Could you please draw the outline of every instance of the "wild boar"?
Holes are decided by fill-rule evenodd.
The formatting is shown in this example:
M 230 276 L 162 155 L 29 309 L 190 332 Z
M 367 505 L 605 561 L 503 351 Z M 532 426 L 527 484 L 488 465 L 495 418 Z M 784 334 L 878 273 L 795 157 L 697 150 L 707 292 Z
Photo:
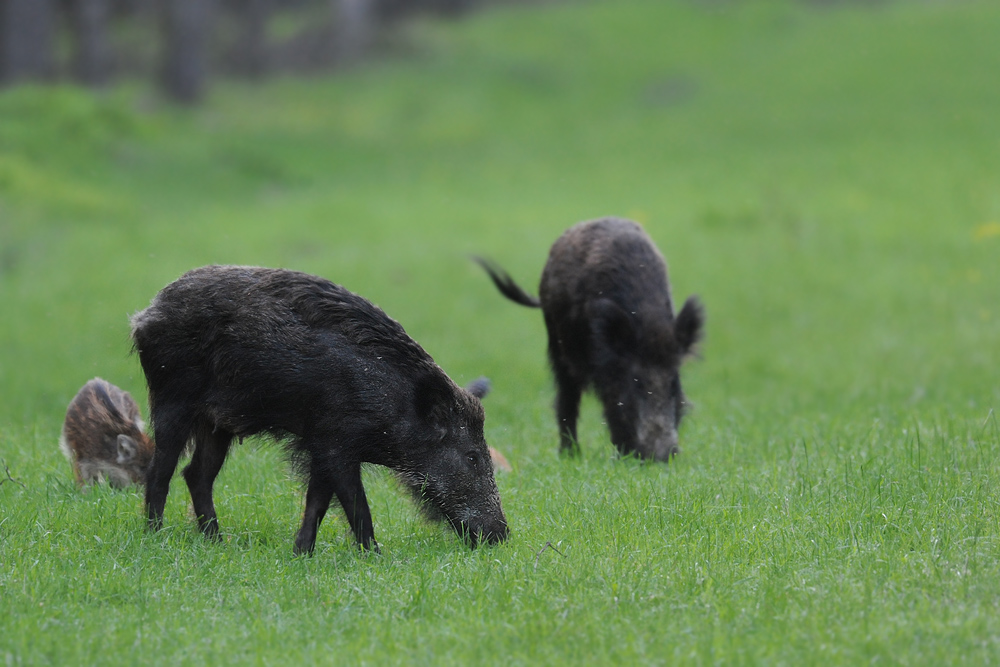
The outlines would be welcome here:
M 616 217 L 578 223 L 562 234 L 553 245 L 542 274 L 538 298 L 528 295 L 502 270 L 484 258 L 473 258 L 484 268 L 503 295 L 521 305 L 542 309 L 548 335 L 548 354 L 556 385 L 555 409 L 562 451 L 576 454 L 579 404 L 582 391 L 592 386 L 601 401 L 612 441 L 621 453 L 664 462 L 678 452 L 678 429 L 686 406 L 679 375 L 680 366 L 702 336 L 706 316 L 698 297 L 689 297 L 675 318 L 664 258 L 645 231 L 634 222 Z
M 201 531 L 212 538 L 220 532 L 211 490 L 233 440 L 264 432 L 283 442 L 307 480 L 305 513 L 294 544 L 296 554 L 312 553 L 318 528 L 334 495 L 342 505 L 355 538 L 362 549 L 378 549 L 361 474 L 363 462 L 390 467 L 432 514 L 443 518 L 474 547 L 480 542 L 498 543 L 509 534 L 483 433 L 484 411 L 479 399 L 455 384 L 402 327 L 369 301 L 323 278 L 287 270 L 233 266 L 210 266 L 192 270 L 157 293 L 150 306 L 132 317 L 132 341 L 147 379 L 156 449 L 147 480 L 146 503 L 151 528 L 160 527 L 171 476 L 186 442 L 193 440 L 192 462 L 183 471 Z
M 69 404 L 59 442 L 59 448 L 72 464 L 76 481 L 80 486 L 106 479 L 112 487 L 122 488 L 131 484 L 144 484 L 147 469 L 153 455 L 154 443 L 146 434 L 138 406 L 130 394 L 96 376 L 82 387 Z

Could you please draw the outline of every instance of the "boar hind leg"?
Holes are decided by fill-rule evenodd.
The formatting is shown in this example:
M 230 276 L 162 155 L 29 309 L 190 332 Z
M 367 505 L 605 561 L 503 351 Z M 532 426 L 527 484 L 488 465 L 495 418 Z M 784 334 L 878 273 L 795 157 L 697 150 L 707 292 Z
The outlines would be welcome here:
M 577 424 L 583 384 L 577 379 L 566 360 L 565 341 L 560 339 L 559 328 L 556 321 L 546 314 L 546 326 L 548 334 L 548 354 L 556 385 L 555 411 L 560 440 L 560 453 L 574 455 L 580 453 L 577 438 Z
M 161 526 L 166 499 L 169 491 L 170 480 L 176 468 L 179 457 L 191 433 L 191 422 L 178 410 L 163 410 L 154 405 L 152 412 L 156 446 L 147 476 L 145 500 L 149 527 L 157 531 Z
M 555 412 L 560 438 L 560 452 L 576 456 L 579 452 L 579 446 L 577 438 L 577 425 L 582 389 L 581 385 L 564 369 L 553 363 L 556 382 Z
M 207 537 L 218 538 L 219 527 L 213 499 L 213 485 L 228 453 L 233 437 L 233 433 L 220 429 L 215 429 L 210 424 L 200 424 L 195 433 L 195 448 L 190 464 L 184 469 L 183 474 L 191 495 L 193 508 L 200 529 Z

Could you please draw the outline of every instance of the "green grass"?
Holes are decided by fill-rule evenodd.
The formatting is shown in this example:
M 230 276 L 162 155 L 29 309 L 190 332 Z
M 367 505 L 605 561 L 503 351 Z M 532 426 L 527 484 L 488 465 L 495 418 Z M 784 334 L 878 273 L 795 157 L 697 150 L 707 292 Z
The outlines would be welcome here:
M 10 664 L 159 663 L 547 663 L 986 664 L 1000 661 L 1000 379 L 1000 86 L 1000 7 L 990 2 L 906 2 L 821 8 L 777 2 L 711 3 L 617 0 L 494 10 L 460 23 L 416 25 L 407 55 L 328 79 L 276 80 L 259 87 L 220 83 L 200 110 L 175 110 L 135 83 L 100 97 L 67 88 L 0 91 L 0 453 L 14 479 L 0 484 L 0 661 Z M 361 556 L 336 510 L 322 527 L 314 558 L 292 558 L 303 493 L 274 446 L 256 441 L 235 449 L 216 486 L 224 542 L 207 544 L 194 528 L 184 483 L 175 479 L 162 532 L 145 531 L 139 491 L 78 490 L 56 444 L 66 404 L 86 379 L 99 374 L 145 400 L 141 370 L 129 353 L 127 318 L 182 271 L 210 262 L 283 266 L 322 274 L 372 299 L 403 324 L 458 382 L 488 375 L 487 437 L 515 466 L 498 480 L 513 536 L 504 546 L 468 552 L 445 528 L 425 522 L 384 470 L 365 473 L 382 556 Z M 505 302 L 466 255 L 488 253 L 528 287 L 535 285 L 551 241 L 577 220 L 610 214 L 640 219 L 667 255 L 676 299 L 698 292 L 709 310 L 703 357 L 684 368 L 685 389 L 697 406 L 681 432 L 683 453 L 669 467 L 616 459 L 593 399 L 583 405 L 581 459 L 558 457 L 541 315 Z

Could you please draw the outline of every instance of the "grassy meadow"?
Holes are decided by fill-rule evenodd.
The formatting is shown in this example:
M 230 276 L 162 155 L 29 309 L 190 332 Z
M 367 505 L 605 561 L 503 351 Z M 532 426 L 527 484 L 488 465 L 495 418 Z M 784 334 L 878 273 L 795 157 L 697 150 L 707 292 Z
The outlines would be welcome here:
M 0 664 L 672 664 L 990 664 L 1000 661 L 1000 98 L 1000 5 L 986 0 L 822 4 L 758 1 L 597 0 L 491 9 L 458 23 L 417 23 L 395 55 L 334 77 L 216 84 L 204 107 L 174 109 L 137 82 L 97 95 L 66 87 L 0 90 L 0 460 Z M 368 297 L 401 323 L 458 383 L 488 375 L 486 437 L 514 466 L 497 479 L 513 535 L 503 546 L 468 551 L 447 528 L 425 522 L 389 474 L 373 467 L 365 476 L 382 555 L 359 554 L 336 503 L 321 529 L 314 558 L 292 557 L 304 493 L 277 448 L 263 440 L 236 446 L 215 487 L 224 541 L 209 544 L 197 532 L 183 481 L 175 477 L 162 532 L 146 532 L 140 490 L 78 489 L 56 445 L 67 402 L 95 374 L 129 390 L 146 410 L 144 379 L 128 345 L 128 317 L 184 271 L 210 262 L 281 266 L 320 274 Z M 569 224 L 606 214 L 642 222 L 668 259 L 675 301 L 697 292 L 709 318 L 701 358 L 686 364 L 682 381 L 695 407 L 681 428 L 682 454 L 668 466 L 617 459 L 592 397 L 583 404 L 580 459 L 559 457 L 541 314 L 504 301 L 467 255 L 488 254 L 533 292 L 550 244 Z

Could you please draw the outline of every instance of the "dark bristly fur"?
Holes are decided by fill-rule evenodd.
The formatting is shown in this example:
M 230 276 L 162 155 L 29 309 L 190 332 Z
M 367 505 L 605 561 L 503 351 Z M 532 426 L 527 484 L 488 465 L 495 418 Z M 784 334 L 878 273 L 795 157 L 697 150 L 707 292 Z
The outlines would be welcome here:
M 637 223 L 617 218 L 606 218 L 575 224 L 554 243 L 542 275 L 538 300 L 526 293 L 501 269 L 483 258 L 474 258 L 488 273 L 502 294 L 518 304 L 542 309 L 549 337 L 548 354 L 557 385 L 556 412 L 562 451 L 576 452 L 579 403 L 582 391 L 592 385 L 601 400 L 613 442 L 622 454 L 634 453 L 643 458 L 666 460 L 679 451 L 677 433 L 683 412 L 684 402 L 678 369 L 703 334 L 704 311 L 697 297 L 690 297 L 675 318 L 664 259 L 644 230 Z
M 150 526 L 160 527 L 170 479 L 186 441 L 194 439 L 194 454 L 184 473 L 201 530 L 212 537 L 219 531 L 211 490 L 233 439 L 264 432 L 284 441 L 308 479 L 305 515 L 294 544 L 296 553 L 312 552 L 318 528 L 334 495 L 340 502 L 359 545 L 377 550 L 370 511 L 360 476 L 363 462 L 391 467 L 411 490 L 472 543 L 503 541 L 508 533 L 483 433 L 484 413 L 479 399 L 456 385 L 398 324 L 372 303 L 325 279 L 292 271 L 251 267 L 211 266 L 191 271 L 162 289 L 147 308 L 132 318 L 132 338 L 147 379 L 157 449 L 148 476 L 146 502 Z
M 100 378 L 93 378 L 82 387 L 69 404 L 59 443 L 60 449 L 72 464 L 77 484 L 82 485 L 107 479 L 108 483 L 117 488 L 144 483 L 148 466 L 153 455 L 154 443 L 145 433 L 138 406 L 128 393 Z

